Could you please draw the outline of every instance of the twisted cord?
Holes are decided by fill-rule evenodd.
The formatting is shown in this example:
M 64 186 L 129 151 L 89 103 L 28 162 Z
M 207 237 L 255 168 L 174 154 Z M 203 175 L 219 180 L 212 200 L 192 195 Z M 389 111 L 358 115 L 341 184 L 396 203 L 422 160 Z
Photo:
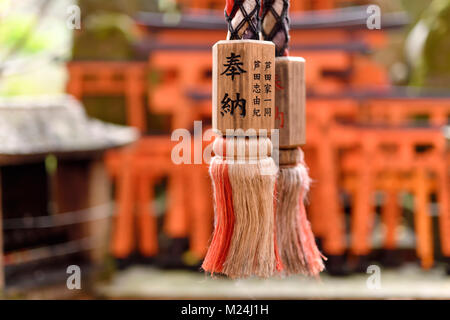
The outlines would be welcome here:
M 288 16 L 289 4 L 289 0 L 263 0 L 262 13 L 261 15 L 262 19 L 262 35 L 264 40 L 274 42 L 276 49 L 276 56 L 284 56 L 289 54 L 287 50 L 289 41 L 289 25 L 290 21 Z
M 260 6 L 260 0 L 227 0 L 226 2 L 225 15 L 228 26 L 228 34 L 227 39 L 233 40 L 246 39 L 252 39 L 259 40 L 260 38 L 261 21 L 259 16 Z

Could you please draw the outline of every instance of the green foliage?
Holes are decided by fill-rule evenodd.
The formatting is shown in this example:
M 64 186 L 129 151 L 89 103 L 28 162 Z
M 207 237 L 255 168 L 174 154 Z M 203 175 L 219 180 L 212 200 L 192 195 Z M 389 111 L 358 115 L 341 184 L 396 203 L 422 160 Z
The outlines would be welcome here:
M 104 13 L 91 15 L 85 19 L 85 22 L 81 32 L 75 35 L 73 51 L 73 60 L 129 60 L 133 58 L 133 50 L 132 45 L 136 37 L 134 21 L 126 15 L 113 13 Z
M 63 58 L 69 54 L 71 48 L 66 48 L 72 32 L 65 26 L 65 16 L 61 16 L 57 5 L 53 2 L 44 10 L 40 11 L 33 6 L 32 0 L 19 8 L 11 5 L 13 0 L 0 0 L 0 11 L 3 15 L 0 19 L 0 64 L 7 67 L 0 69 L 0 95 L 19 95 L 50 94 L 63 92 L 65 75 L 62 65 L 54 62 L 54 57 Z M 65 0 L 68 4 L 71 0 Z M 37 12 L 42 12 L 38 16 Z
M 33 16 L 25 14 L 15 14 L 0 20 L 0 48 L 9 50 L 15 47 L 17 43 L 21 41 L 30 31 L 33 27 L 36 19 Z M 53 45 L 53 38 L 38 30 L 32 30 L 30 34 L 21 46 L 20 53 L 27 54 L 32 54 L 37 53 L 49 48 Z
M 5 76 L 0 82 L 0 95 L 9 96 L 28 95 L 51 94 L 58 94 L 65 91 L 65 85 L 64 81 L 65 77 L 65 70 L 59 66 L 55 65 L 44 65 L 41 67 L 30 67 L 34 70 L 26 70 L 18 74 Z M 41 80 L 45 78 L 45 82 Z M 32 59 L 33 55 L 29 57 Z
M 87 97 L 82 100 L 88 116 L 96 118 L 100 120 L 117 124 L 122 125 L 126 125 L 126 114 L 125 99 L 122 97 Z
M 424 11 L 430 4 L 433 0 L 401 0 L 402 7 L 407 11 L 413 22 L 414 24 L 419 19 L 421 15 Z
M 105 13 L 113 13 L 124 14 L 130 16 L 134 15 L 138 9 L 138 4 L 139 0 L 78 0 L 78 4 L 81 10 L 83 18 L 88 15 L 95 15 Z M 157 1 L 155 0 L 150 0 L 150 2 Z
M 419 48 L 420 52 L 419 59 L 412 74 L 411 85 L 422 86 L 437 88 L 450 88 L 450 0 L 434 0 L 428 8 L 423 13 L 418 23 L 426 33 L 426 37 L 423 46 Z

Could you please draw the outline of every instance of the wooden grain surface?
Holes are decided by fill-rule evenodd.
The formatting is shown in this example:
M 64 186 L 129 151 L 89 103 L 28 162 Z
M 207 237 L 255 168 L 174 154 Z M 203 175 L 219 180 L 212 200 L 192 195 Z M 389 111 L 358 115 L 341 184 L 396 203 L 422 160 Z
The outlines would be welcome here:
M 276 115 L 275 122 L 276 128 L 280 130 L 279 135 L 280 148 L 293 148 L 305 144 L 306 140 L 305 124 L 305 59 L 298 57 L 277 57 L 275 61 L 276 79 L 275 102 Z
M 254 129 L 257 133 L 246 132 L 233 135 L 258 135 L 258 130 L 262 129 L 267 130 L 269 135 L 274 126 L 275 112 L 274 108 L 275 90 L 275 47 L 273 43 L 265 41 L 247 40 L 225 40 L 217 42 L 213 47 L 213 108 L 212 112 L 213 122 L 213 127 L 218 133 L 225 135 L 227 129 L 241 129 L 245 132 L 249 129 Z

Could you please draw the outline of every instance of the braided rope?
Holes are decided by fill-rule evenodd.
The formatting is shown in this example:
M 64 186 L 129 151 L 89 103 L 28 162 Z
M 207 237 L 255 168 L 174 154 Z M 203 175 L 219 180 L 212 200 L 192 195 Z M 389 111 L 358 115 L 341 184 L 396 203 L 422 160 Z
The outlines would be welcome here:
M 251 39 L 260 40 L 260 19 L 259 15 L 260 7 L 260 0 L 226 0 L 225 16 L 228 24 L 228 34 L 227 39 L 233 40 L 246 39 Z
M 288 16 L 289 4 L 289 0 L 263 0 L 262 15 L 262 34 L 264 40 L 274 42 L 276 47 L 276 56 L 282 56 L 287 55 L 287 51 L 289 40 L 289 25 L 290 21 Z

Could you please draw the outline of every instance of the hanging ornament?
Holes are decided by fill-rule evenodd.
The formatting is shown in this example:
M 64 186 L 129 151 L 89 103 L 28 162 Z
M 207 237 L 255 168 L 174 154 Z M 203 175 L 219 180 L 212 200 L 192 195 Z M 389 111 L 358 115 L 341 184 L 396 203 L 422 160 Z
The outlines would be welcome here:
M 265 40 L 274 42 L 276 49 L 275 70 L 275 97 L 276 119 L 275 125 L 279 132 L 279 171 L 277 182 L 276 229 L 278 246 L 283 266 L 283 271 L 287 274 L 303 274 L 316 276 L 324 269 L 323 256 L 317 248 L 312 230 L 306 215 L 304 202 L 309 190 L 311 180 L 304 159 L 304 154 L 300 147 L 305 144 L 305 60 L 301 58 L 288 56 L 289 28 L 289 19 L 288 15 L 289 5 L 289 0 L 264 0 L 262 12 L 262 33 Z
M 281 263 L 277 253 L 277 246 L 275 236 L 274 195 L 277 167 L 271 156 L 272 146 L 270 136 L 274 128 L 275 110 L 274 106 L 275 92 L 275 45 L 271 42 L 261 40 L 260 23 L 260 0 L 227 0 L 225 14 L 228 25 L 228 33 L 227 40 L 220 41 L 213 46 L 213 128 L 220 136 L 215 139 L 213 148 L 215 155 L 211 162 L 210 173 L 213 182 L 215 206 L 215 228 L 211 243 L 202 266 L 205 271 L 212 273 L 221 273 L 233 278 L 241 278 L 251 276 L 268 277 L 281 270 Z

